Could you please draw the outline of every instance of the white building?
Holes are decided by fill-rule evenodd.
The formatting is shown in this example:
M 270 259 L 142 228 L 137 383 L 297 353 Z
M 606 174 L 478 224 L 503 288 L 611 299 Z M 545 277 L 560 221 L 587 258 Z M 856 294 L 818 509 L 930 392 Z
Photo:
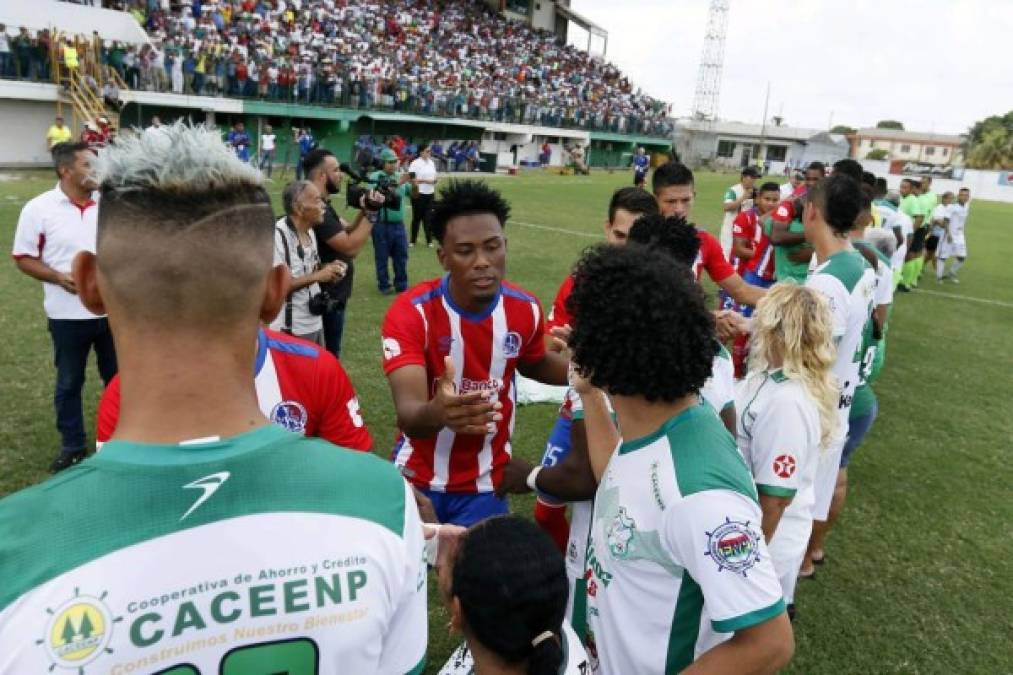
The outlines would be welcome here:
M 711 122 L 687 119 L 676 121 L 675 146 L 683 160 L 692 164 L 706 163 L 719 168 L 737 168 L 749 165 L 763 165 L 769 161 L 769 172 L 782 173 L 786 165 L 800 168 L 813 161 L 819 161 L 829 164 L 848 156 L 849 146 L 845 136 L 821 130 L 784 126 L 750 124 L 723 121 Z
M 869 154 L 876 150 L 882 150 L 886 152 L 884 159 L 909 161 L 933 165 L 962 165 L 964 160 L 962 150 L 965 139 L 961 136 L 875 128 L 863 128 L 848 136 L 851 157 L 860 161 L 868 158 Z

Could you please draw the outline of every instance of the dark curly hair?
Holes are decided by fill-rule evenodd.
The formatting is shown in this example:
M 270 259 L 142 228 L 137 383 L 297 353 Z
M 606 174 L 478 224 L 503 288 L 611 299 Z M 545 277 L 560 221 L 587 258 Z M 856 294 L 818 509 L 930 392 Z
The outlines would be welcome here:
M 472 527 L 461 541 L 453 567 L 451 595 L 457 597 L 468 629 L 476 641 L 509 664 L 527 662 L 529 675 L 555 675 L 564 659 L 562 648 L 562 628 L 568 597 L 568 581 L 563 558 L 549 537 L 530 521 L 513 516 L 492 517 Z M 533 642 L 547 630 L 553 637 Z
M 439 199 L 433 203 L 430 213 L 432 233 L 439 242 L 443 241 L 447 224 L 452 218 L 464 215 L 488 213 L 495 215 L 501 226 L 505 226 L 510 213 L 510 206 L 500 193 L 484 182 L 476 180 L 460 179 L 451 181 L 439 191 Z
M 665 217 L 658 215 L 646 215 L 639 218 L 630 229 L 628 238 L 629 242 L 643 245 L 654 250 L 658 250 L 671 256 L 678 262 L 688 267 L 693 265 L 700 247 L 700 241 L 694 226 L 687 223 L 685 219 L 677 216 Z
M 587 250 L 575 269 L 573 290 L 565 305 L 573 317 L 573 330 L 570 340 L 574 362 L 593 384 L 615 395 L 639 396 L 651 401 L 671 402 L 698 391 L 711 375 L 716 337 L 713 317 L 705 305 L 704 296 L 689 269 L 666 254 L 638 244 L 630 244 L 624 247 L 602 245 Z

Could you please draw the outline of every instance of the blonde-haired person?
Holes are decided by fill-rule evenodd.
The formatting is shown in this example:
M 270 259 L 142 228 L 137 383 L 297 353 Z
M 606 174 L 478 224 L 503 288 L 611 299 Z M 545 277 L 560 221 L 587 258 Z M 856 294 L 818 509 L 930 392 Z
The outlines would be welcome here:
M 736 386 L 737 444 L 755 480 L 762 513 L 762 530 L 789 609 L 789 616 L 794 616 L 794 589 L 812 527 L 813 486 L 820 447 L 824 447 L 833 436 L 837 423 L 838 384 L 832 372 L 835 355 L 832 339 L 832 318 L 828 301 L 816 290 L 791 283 L 777 283 L 757 305 L 753 318 L 748 374 Z

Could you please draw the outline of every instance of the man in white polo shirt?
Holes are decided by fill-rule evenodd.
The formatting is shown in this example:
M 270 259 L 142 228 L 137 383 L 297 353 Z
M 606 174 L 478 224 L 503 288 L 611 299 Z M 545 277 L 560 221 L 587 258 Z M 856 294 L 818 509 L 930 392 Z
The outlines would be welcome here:
M 437 177 L 437 170 L 432 157 L 432 150 L 428 143 L 420 144 L 419 155 L 409 166 L 409 174 L 414 188 L 412 200 L 411 247 L 416 243 L 420 224 L 422 226 L 428 247 L 433 247 L 431 230 L 429 222 L 429 213 L 433 202 Z
M 87 446 L 83 418 L 81 395 L 89 353 L 94 348 L 101 377 L 107 384 L 117 372 L 117 365 L 113 342 L 107 319 L 89 312 L 80 302 L 71 273 L 72 262 L 79 251 L 95 252 L 98 195 L 89 164 L 93 155 L 86 143 L 61 143 L 53 147 L 52 154 L 59 182 L 55 188 L 32 199 L 22 208 L 15 235 L 12 253 L 19 270 L 44 283 L 44 304 L 54 348 L 54 358 L 57 371 L 54 400 L 58 429 L 62 437 L 61 451 L 49 468 L 55 473 L 84 459 Z

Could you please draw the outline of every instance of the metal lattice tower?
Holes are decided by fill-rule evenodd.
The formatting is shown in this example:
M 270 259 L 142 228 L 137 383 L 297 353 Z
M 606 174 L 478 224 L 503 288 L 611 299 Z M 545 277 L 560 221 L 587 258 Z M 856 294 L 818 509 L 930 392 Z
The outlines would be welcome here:
M 713 121 L 717 120 L 729 7 L 729 0 L 711 0 L 707 25 L 699 68 L 693 106 L 693 117 L 698 120 Z

